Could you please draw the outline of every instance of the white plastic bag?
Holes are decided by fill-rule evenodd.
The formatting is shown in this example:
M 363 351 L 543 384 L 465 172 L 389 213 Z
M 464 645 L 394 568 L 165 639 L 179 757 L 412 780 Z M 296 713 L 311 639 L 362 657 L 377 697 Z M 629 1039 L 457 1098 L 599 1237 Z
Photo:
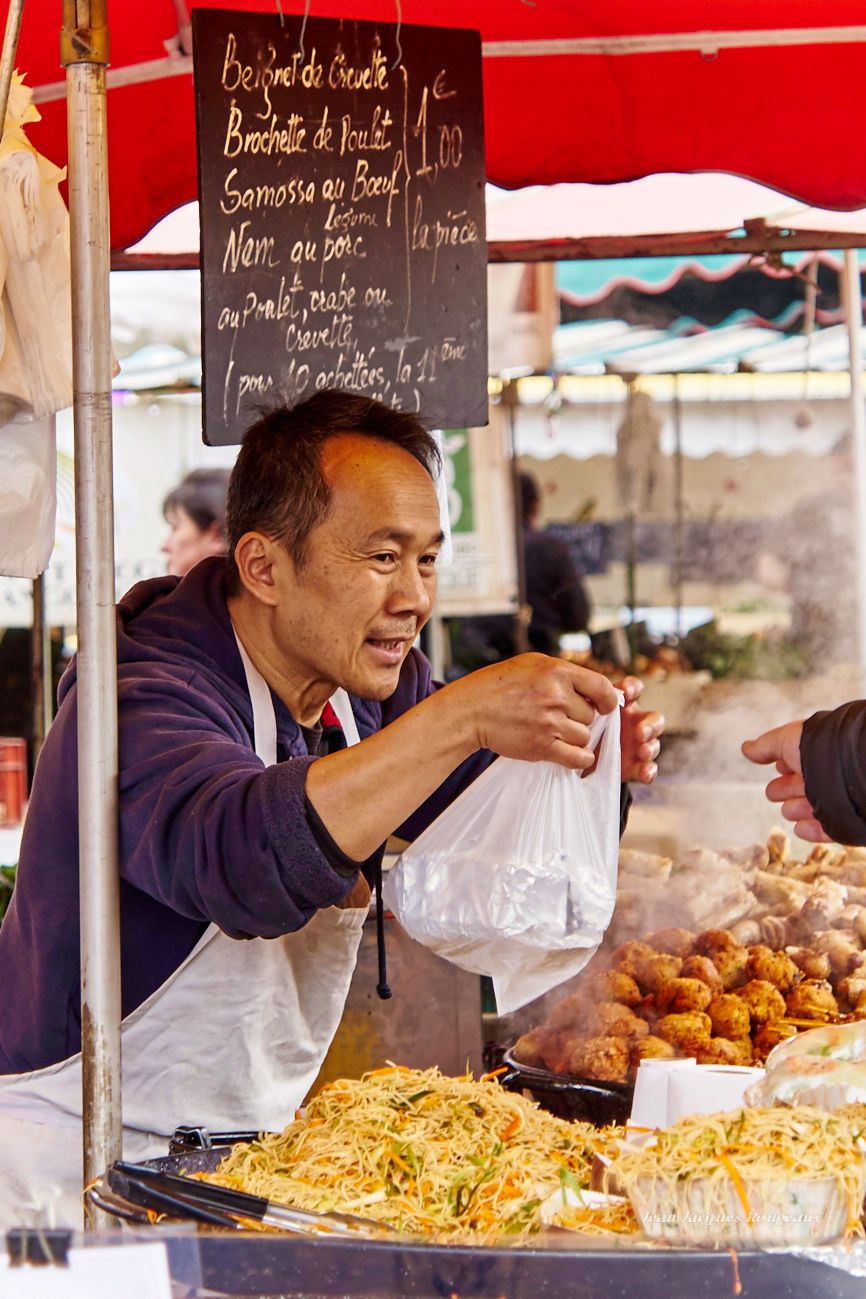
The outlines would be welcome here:
M 620 714 L 617 708 L 610 714 L 596 718 L 589 732 L 593 749 L 604 736 L 595 770 L 587 776 L 553 763 L 530 763 L 500 757 L 407 848 L 386 878 L 382 899 L 412 938 L 463 969 L 492 977 L 500 1013 L 512 1012 L 580 971 L 600 944 L 615 906 L 620 816 Z

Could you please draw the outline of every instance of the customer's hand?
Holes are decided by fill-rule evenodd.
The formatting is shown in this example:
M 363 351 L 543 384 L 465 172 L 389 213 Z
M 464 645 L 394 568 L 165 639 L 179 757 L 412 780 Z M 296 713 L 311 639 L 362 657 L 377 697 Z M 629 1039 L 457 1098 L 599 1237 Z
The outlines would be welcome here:
M 801 763 L 800 744 L 803 728 L 803 721 L 793 721 L 764 733 L 757 738 L 743 742 L 742 751 L 749 760 L 759 765 L 775 764 L 778 774 L 766 787 L 767 798 L 772 802 L 781 804 L 781 812 L 784 818 L 795 823 L 794 830 L 800 838 L 813 842 L 830 842 L 829 838 L 815 817 L 813 808 L 806 795 Z

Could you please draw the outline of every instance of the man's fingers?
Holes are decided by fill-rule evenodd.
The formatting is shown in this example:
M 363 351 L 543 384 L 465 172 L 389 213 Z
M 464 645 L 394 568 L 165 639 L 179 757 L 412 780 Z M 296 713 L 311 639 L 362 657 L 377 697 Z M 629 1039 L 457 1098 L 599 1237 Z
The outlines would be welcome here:
M 795 773 L 789 773 L 775 778 L 769 782 L 766 788 L 766 797 L 773 802 L 782 802 L 788 799 L 804 796 L 805 792 L 803 777 Z
M 657 774 L 658 768 L 655 762 L 641 764 L 635 778 L 639 783 L 648 784 L 652 783 Z
M 634 703 L 640 696 L 644 688 L 644 682 L 639 678 L 632 676 L 628 676 L 621 682 L 620 689 L 625 697 L 626 705 Z
M 792 769 L 782 760 L 780 759 L 776 761 L 776 770 L 782 775 L 792 774 Z
M 590 736 L 589 727 L 583 723 L 564 718 L 557 727 L 557 738 L 571 747 L 589 750 Z
M 814 820 L 814 811 L 810 802 L 804 796 L 785 800 L 781 806 L 782 815 L 787 821 L 798 822 L 809 820 Z
M 781 759 L 785 727 L 779 727 L 768 731 L 755 739 L 745 741 L 742 745 L 742 752 L 747 759 L 759 765 L 775 762 Z
M 636 756 L 639 762 L 644 763 L 654 762 L 660 753 L 661 747 L 660 741 L 656 739 L 647 743 L 642 743 L 638 748 Z
M 651 740 L 660 736 L 663 732 L 665 728 L 665 718 L 663 714 L 655 711 L 645 713 L 639 732 L 641 740 Z
M 810 842 L 820 843 L 832 841 L 817 821 L 813 817 L 795 822 L 794 829 L 795 834 L 800 838 Z
M 555 740 L 545 754 L 545 760 L 551 761 L 571 769 L 586 771 L 594 765 L 595 755 L 587 749 L 569 744 L 562 740 Z
M 573 688 L 576 693 L 592 703 L 600 713 L 608 713 L 618 706 L 618 700 L 615 688 L 602 674 L 573 664 L 562 664 L 570 670 Z

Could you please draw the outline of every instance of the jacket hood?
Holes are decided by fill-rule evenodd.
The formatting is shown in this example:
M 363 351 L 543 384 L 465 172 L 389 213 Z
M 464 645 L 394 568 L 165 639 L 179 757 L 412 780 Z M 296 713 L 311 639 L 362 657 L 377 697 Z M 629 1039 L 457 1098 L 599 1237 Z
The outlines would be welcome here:
M 183 578 L 164 576 L 139 582 L 125 594 L 116 607 L 118 673 L 123 677 L 125 666 L 156 664 L 167 666 L 175 665 L 179 671 L 189 672 L 191 664 L 224 692 L 227 677 L 238 687 L 239 703 L 245 714 L 250 712 L 245 677 L 226 603 L 224 587 L 225 561 L 215 556 L 202 561 Z M 61 680 L 58 696 L 61 702 L 77 678 L 77 661 L 75 657 Z

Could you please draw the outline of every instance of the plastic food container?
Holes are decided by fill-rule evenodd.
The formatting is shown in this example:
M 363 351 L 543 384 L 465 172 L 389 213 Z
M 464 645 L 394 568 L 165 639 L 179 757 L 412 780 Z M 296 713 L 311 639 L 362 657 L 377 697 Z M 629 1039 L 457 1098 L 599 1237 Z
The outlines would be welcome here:
M 629 1188 L 629 1197 L 646 1237 L 673 1245 L 715 1248 L 757 1248 L 813 1245 L 833 1241 L 844 1234 L 848 1218 L 847 1198 L 835 1178 L 787 1179 L 780 1177 L 744 1183 L 751 1214 L 750 1220 L 733 1184 L 721 1196 L 716 1188 L 711 1192 L 707 1178 L 693 1177 L 676 1184 L 670 1179 L 651 1177 L 641 1178 Z

